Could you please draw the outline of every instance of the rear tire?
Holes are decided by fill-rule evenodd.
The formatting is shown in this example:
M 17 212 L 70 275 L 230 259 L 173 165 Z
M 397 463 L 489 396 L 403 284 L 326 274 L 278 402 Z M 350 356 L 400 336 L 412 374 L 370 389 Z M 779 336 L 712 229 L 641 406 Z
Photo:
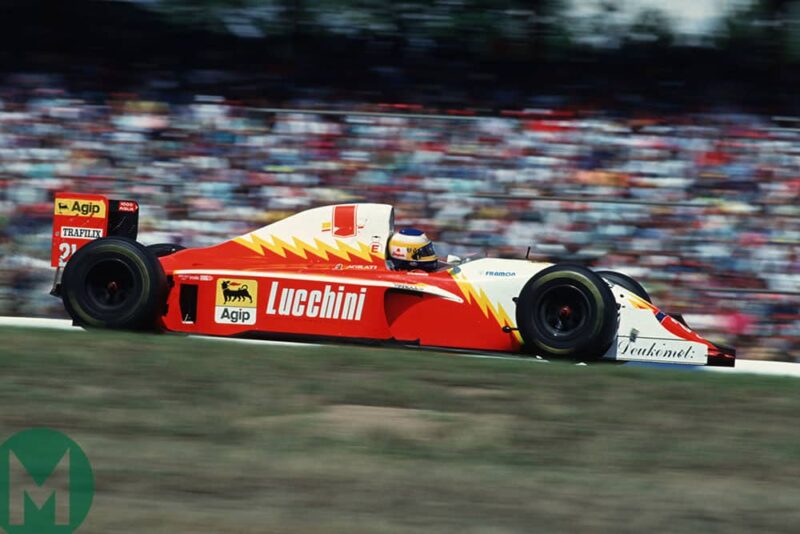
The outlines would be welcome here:
M 62 296 L 65 308 L 76 324 L 84 327 L 135 330 L 154 329 L 164 308 L 167 285 L 165 274 L 158 259 L 141 244 L 131 239 L 120 237 L 108 237 L 95 240 L 78 250 L 68 262 L 64 270 L 61 285 Z
M 586 361 L 597 360 L 603 356 L 615 340 L 618 327 L 618 315 L 616 303 L 607 283 L 595 273 L 581 266 L 561 264 L 549 267 L 534 275 L 523 288 L 518 299 L 516 313 L 517 325 L 524 341 L 524 347 L 530 352 L 545 357 Z
M 596 274 L 616 285 L 618 285 L 638 296 L 649 303 L 652 303 L 651 297 L 647 291 L 638 281 L 627 275 L 619 272 L 607 270 L 596 271 Z

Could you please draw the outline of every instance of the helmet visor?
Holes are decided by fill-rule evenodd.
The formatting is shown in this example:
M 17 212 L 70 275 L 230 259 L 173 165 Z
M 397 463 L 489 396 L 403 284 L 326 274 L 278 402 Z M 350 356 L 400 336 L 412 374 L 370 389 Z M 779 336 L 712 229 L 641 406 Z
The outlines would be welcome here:
M 436 255 L 433 243 L 428 243 L 428 244 L 420 248 L 413 252 L 412 257 L 413 260 L 422 260 Z

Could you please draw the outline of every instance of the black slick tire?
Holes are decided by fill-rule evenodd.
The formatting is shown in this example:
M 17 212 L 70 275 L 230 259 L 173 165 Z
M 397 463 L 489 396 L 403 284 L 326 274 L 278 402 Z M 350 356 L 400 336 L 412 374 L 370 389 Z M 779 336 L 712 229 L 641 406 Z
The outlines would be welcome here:
M 165 274 L 157 257 L 136 241 L 121 237 L 107 237 L 95 240 L 78 250 L 68 262 L 64 270 L 61 282 L 62 298 L 67 311 L 77 325 L 89 328 L 100 328 L 134 330 L 155 330 L 158 318 L 164 310 L 167 285 Z
M 608 284 L 597 274 L 582 266 L 566 264 L 560 264 L 546 268 L 532 277 L 523 288 L 518 298 L 516 313 L 517 324 L 526 350 L 531 353 L 548 358 L 556 358 L 581 361 L 592 361 L 602 357 L 616 338 L 618 326 L 618 313 L 617 306 Z
M 595 273 L 613 284 L 618 285 L 633 293 L 649 303 L 652 303 L 651 297 L 647 291 L 638 281 L 627 275 L 619 272 L 607 270 L 600 271 L 595 271 Z

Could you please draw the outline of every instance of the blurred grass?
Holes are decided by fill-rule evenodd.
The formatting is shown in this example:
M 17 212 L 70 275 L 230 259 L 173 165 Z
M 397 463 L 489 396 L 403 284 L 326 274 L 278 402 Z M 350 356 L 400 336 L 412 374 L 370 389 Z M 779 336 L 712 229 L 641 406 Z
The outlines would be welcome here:
M 295 347 L 242 344 L 168 336 L 0 329 L 4 343 L 0 350 L 0 441 L 21 429 L 42 425 L 65 431 L 83 447 L 95 469 L 97 488 L 92 512 L 79 532 L 468 532 L 711 532 L 796 531 L 800 523 L 800 383 L 793 379 L 607 366 L 580 367 L 519 361 L 476 359 L 422 352 L 346 347 Z

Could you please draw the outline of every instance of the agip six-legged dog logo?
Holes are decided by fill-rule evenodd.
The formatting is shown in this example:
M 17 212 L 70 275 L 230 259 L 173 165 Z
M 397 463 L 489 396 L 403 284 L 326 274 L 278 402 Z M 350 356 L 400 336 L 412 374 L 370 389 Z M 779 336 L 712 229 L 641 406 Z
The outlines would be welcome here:
M 224 303 L 243 301 L 246 299 L 251 303 L 254 301 L 248 290 L 248 284 L 240 284 L 227 280 L 221 281 L 221 286 L 223 293 Z
M 250 279 L 219 278 L 216 283 L 215 322 L 222 324 L 251 325 L 255 324 L 258 289 L 258 281 Z

